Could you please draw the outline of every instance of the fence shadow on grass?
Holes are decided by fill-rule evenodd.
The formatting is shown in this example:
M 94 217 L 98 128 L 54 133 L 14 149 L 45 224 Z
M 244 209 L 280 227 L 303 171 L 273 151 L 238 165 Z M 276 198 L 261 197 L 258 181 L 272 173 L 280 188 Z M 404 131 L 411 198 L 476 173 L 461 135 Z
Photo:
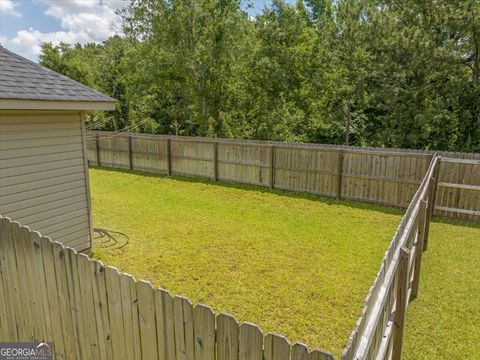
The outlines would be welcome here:
M 103 171 L 138 175 L 150 178 L 163 179 L 169 179 L 192 183 L 198 183 L 235 189 L 242 190 L 273 194 L 296 199 L 302 199 L 316 202 L 320 202 L 329 205 L 340 205 L 350 207 L 356 209 L 374 211 L 392 215 L 402 215 L 406 209 L 390 206 L 370 203 L 362 201 L 350 200 L 339 200 L 324 195 L 291 191 L 292 190 L 270 189 L 262 186 L 223 181 L 213 181 L 212 179 L 201 177 L 178 175 L 169 176 L 162 173 L 155 173 L 133 170 L 122 169 L 107 167 L 90 166 L 91 169 L 98 169 Z
M 452 219 L 438 216 L 434 216 L 433 218 L 432 216 L 432 223 L 452 225 L 460 227 L 466 227 L 471 228 L 480 229 L 480 223 L 474 221 L 459 219 Z

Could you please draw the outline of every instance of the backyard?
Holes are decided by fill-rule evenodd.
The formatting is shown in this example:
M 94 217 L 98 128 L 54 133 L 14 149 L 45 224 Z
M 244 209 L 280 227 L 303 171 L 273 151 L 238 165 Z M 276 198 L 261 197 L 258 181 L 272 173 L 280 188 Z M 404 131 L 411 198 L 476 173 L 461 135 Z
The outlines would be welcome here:
M 94 257 L 155 285 L 185 296 L 195 303 L 205 303 L 218 312 L 223 311 L 235 315 L 238 320 L 257 323 L 265 332 L 281 333 L 293 341 L 303 342 L 312 347 L 320 347 L 339 356 L 363 307 L 363 302 L 402 214 L 402 210 L 357 202 L 337 201 L 329 198 L 242 185 L 217 184 L 192 178 L 169 178 L 147 174 L 90 168 L 94 222 L 94 226 L 125 232 L 129 237 L 128 243 L 107 247 L 97 244 L 93 250 Z M 462 359 L 480 350 L 474 341 L 479 335 L 473 324 L 478 322 L 478 299 L 471 294 L 478 293 L 478 285 L 466 280 L 467 272 L 479 271 L 473 267 L 480 258 L 474 243 L 480 236 L 480 227 L 471 225 L 459 227 L 452 221 L 432 223 L 430 249 L 426 253 L 419 298 L 412 303 L 407 319 L 405 356 L 410 359 L 429 358 L 440 353 L 432 345 L 429 336 L 434 336 L 439 345 L 449 340 L 451 349 L 444 354 L 465 354 Z M 442 305 L 455 285 L 462 300 L 453 307 Z M 457 236 L 461 228 L 463 247 L 452 249 L 451 241 Z M 452 326 L 467 324 L 459 329 L 439 329 L 450 317 Z M 462 261 L 465 254 L 477 261 Z M 464 270 L 456 266 L 465 264 Z M 438 267 L 440 257 L 442 266 Z

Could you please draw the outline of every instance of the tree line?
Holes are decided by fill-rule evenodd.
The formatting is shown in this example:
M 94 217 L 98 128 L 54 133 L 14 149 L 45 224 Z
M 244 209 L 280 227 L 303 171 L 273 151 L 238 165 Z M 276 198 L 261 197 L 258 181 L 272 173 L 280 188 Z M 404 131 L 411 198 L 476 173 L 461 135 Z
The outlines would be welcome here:
M 130 129 L 141 132 L 198 136 L 227 137 L 298 142 L 307 142 L 464 151 L 480 151 L 480 2 L 476 0 L 297 0 L 295 4 L 274 0 L 257 16 L 249 16 L 242 0 L 132 0 L 119 14 L 123 35 L 111 37 L 101 44 L 67 45 L 42 44 L 41 64 L 112 96 L 118 100 L 116 111 L 90 114 L 88 128 L 107 130 Z

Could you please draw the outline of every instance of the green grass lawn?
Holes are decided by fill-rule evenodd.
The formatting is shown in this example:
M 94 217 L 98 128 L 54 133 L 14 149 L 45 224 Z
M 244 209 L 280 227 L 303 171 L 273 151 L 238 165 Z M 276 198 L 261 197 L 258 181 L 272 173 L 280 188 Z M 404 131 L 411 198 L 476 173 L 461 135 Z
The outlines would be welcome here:
M 266 332 L 275 332 L 285 335 L 292 341 L 301 341 L 312 347 L 321 347 L 339 356 L 363 307 L 363 302 L 394 232 L 401 218 L 400 210 L 348 201 L 342 202 L 323 197 L 279 191 L 270 192 L 262 188 L 239 185 L 216 184 L 187 178 L 167 178 L 143 174 L 91 168 L 90 175 L 95 226 L 126 232 L 130 238 L 128 245 L 121 249 L 93 247 L 94 257 L 133 275 L 191 299 L 195 303 L 201 302 L 211 306 L 218 312 L 224 311 L 235 315 L 239 321 L 249 321 L 257 324 Z M 437 246 L 432 240 L 432 255 Z M 422 296 L 428 291 L 423 287 Z
M 418 360 L 429 359 L 480 359 L 480 225 L 436 219 L 431 228 L 428 251 L 424 253 L 420 283 L 419 297 L 410 304 L 407 315 L 405 335 L 404 359 Z

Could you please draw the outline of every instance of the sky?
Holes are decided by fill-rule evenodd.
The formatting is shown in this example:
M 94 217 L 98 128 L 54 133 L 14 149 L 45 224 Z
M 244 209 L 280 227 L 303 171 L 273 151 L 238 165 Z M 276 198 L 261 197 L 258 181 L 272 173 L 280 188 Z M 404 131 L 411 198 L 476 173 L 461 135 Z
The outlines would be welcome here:
M 8 49 L 36 62 L 41 50 L 40 46 L 42 42 L 51 42 L 55 44 L 62 42 L 73 44 L 77 43 L 100 42 L 120 32 L 119 23 L 115 11 L 127 5 L 129 0 L 0 0 L 0 44 Z M 253 7 L 248 9 L 251 16 L 260 12 L 271 0 L 252 0 Z

